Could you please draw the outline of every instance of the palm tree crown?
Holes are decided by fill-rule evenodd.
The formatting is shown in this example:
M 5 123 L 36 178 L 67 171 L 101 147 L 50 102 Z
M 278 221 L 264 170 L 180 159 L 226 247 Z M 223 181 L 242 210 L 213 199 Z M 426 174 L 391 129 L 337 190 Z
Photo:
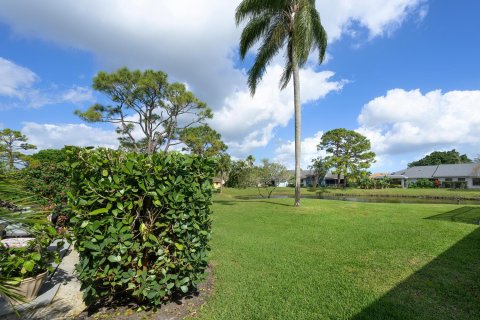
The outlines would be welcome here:
M 254 64 L 248 72 L 248 83 L 251 93 L 254 94 L 258 83 L 261 79 L 268 65 L 272 59 L 286 43 L 287 47 L 286 64 L 280 82 L 282 90 L 286 87 L 292 75 L 294 61 L 300 68 L 306 63 L 311 50 L 317 48 L 319 53 L 318 57 L 320 64 L 324 59 L 327 43 L 327 35 L 321 23 L 320 16 L 315 7 L 315 0 L 243 0 L 237 8 L 235 18 L 238 26 L 243 20 L 248 20 L 243 30 L 240 41 L 240 55 L 243 60 L 248 51 L 257 41 L 261 41 L 261 45 L 258 50 Z

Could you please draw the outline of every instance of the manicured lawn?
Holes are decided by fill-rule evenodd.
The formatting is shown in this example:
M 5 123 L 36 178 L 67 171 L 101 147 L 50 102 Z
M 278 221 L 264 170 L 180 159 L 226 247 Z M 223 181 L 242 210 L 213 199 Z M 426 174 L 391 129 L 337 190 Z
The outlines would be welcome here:
M 370 196 L 381 196 L 404 197 L 427 197 L 472 199 L 476 199 L 480 200 L 480 190 L 448 189 L 415 189 L 411 188 L 407 189 L 398 188 L 378 189 L 340 188 L 324 188 L 320 189 L 308 188 L 301 188 L 302 195 L 313 196 L 321 192 L 327 195 L 347 195 Z M 247 188 L 245 189 L 226 189 L 228 194 L 228 192 L 233 193 L 238 197 L 247 196 L 258 196 L 259 194 L 257 188 Z M 274 190 L 273 195 L 294 195 L 294 188 L 288 187 L 279 187 Z
M 292 199 L 239 200 L 239 192 L 228 190 L 224 194 L 215 196 L 211 262 L 214 266 L 215 287 L 213 295 L 199 313 L 199 319 L 455 319 L 480 319 L 480 228 L 476 224 L 480 218 L 480 207 L 466 207 L 450 205 L 382 204 L 303 199 L 301 208 L 291 207 Z

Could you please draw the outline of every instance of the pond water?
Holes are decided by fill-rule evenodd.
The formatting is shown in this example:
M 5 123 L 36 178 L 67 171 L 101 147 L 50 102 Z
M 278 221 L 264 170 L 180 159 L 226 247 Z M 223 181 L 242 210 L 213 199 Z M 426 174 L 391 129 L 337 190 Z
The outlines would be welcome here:
M 319 195 L 303 195 L 302 198 L 315 199 L 337 200 L 344 201 L 364 202 L 383 203 L 400 203 L 423 204 L 449 204 L 472 205 L 480 205 L 480 200 L 468 200 L 444 199 L 431 198 L 417 197 L 392 197 L 370 196 L 342 196 L 328 195 L 323 194 Z M 271 198 L 293 198 L 293 195 L 272 195 Z M 245 199 L 258 199 L 262 197 L 245 197 Z

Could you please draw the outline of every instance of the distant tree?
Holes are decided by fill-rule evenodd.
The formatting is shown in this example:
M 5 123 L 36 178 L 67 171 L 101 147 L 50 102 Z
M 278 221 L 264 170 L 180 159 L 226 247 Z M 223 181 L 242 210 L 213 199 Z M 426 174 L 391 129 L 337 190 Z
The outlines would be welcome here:
M 201 125 L 203 126 L 192 127 L 184 129 L 180 135 L 180 139 L 186 146 L 183 151 L 190 151 L 191 153 L 209 157 L 214 156 L 222 152 L 226 151 L 228 147 L 221 139 L 221 135 L 216 131 L 212 129 L 207 125 Z
M 472 163 L 472 160 L 468 158 L 467 154 L 461 154 L 453 148 L 452 150 L 448 151 L 435 151 L 431 153 L 423 158 L 417 161 L 412 162 L 408 164 L 408 167 L 421 166 L 433 165 L 448 164 Z
M 373 187 L 374 186 L 374 182 L 372 178 L 371 180 L 370 173 L 371 172 L 366 171 L 362 171 L 358 174 L 357 179 L 358 188 L 359 187 L 362 189 L 369 189 Z
M 320 15 L 316 9 L 314 0 L 287 0 L 283 1 L 265 0 L 243 0 L 237 7 L 235 15 L 237 26 L 243 22 L 247 22 L 241 35 L 240 44 L 240 57 L 244 60 L 249 50 L 258 42 L 262 42 L 258 48 L 254 63 L 248 72 L 248 83 L 252 95 L 254 94 L 258 83 L 262 78 L 268 65 L 282 48 L 286 46 L 286 64 L 280 82 L 281 89 L 285 88 L 293 76 L 294 98 L 295 130 L 295 206 L 300 206 L 301 146 L 301 109 L 299 68 L 307 63 L 312 49 L 317 49 L 319 64 L 324 60 L 327 44 L 327 35 L 321 23 Z
M 232 161 L 226 185 L 233 188 L 238 188 L 255 187 L 256 185 L 255 168 L 248 165 L 245 161 L 241 160 Z
M 478 155 L 477 156 L 474 160 L 475 163 L 480 163 L 480 154 Z
M 115 124 L 121 146 L 136 152 L 144 152 L 150 154 L 159 151 L 162 146 L 164 151 L 168 151 L 169 147 L 180 143 L 179 136 L 186 128 L 203 123 L 204 120 L 213 116 L 212 111 L 181 83 L 168 83 L 166 74 L 160 71 L 147 70 L 143 71 L 131 71 L 125 67 L 112 73 L 99 72 L 93 80 L 93 88 L 103 93 L 112 101 L 113 105 L 95 104 L 84 112 L 78 110 L 74 113 L 88 122 L 107 122 Z M 139 138 L 135 131 L 135 130 L 141 133 Z
M 320 180 L 323 180 L 327 173 L 329 169 L 329 168 L 325 159 L 320 156 L 319 157 L 312 159 L 312 163 L 309 167 L 309 169 L 313 170 L 315 177 L 315 179 L 313 187 L 317 187 L 317 184 L 318 186 Z
M 375 153 L 369 150 L 371 147 L 370 142 L 366 137 L 354 131 L 341 128 L 328 131 L 322 137 L 317 149 L 326 151 L 327 155 L 325 159 L 328 167 L 334 168 L 339 182 L 342 174 L 344 175 L 344 188 L 347 183 L 347 177 L 349 173 L 355 173 L 370 167 L 371 163 L 375 162 Z
M 262 159 L 262 165 L 255 168 L 256 172 L 257 186 L 259 194 L 263 197 L 270 198 L 272 193 L 277 186 L 276 182 L 284 181 L 288 180 L 289 176 L 288 171 L 284 165 L 277 163 L 271 162 L 267 159 Z M 261 190 L 266 192 L 265 196 Z
M 222 153 L 218 155 L 217 156 L 217 170 L 218 174 L 222 180 L 222 182 L 220 188 L 220 193 L 224 192 L 223 191 L 223 182 L 227 182 L 229 174 L 232 167 L 232 163 L 230 155 L 226 153 Z
M 251 167 L 253 167 L 256 159 L 252 156 L 254 155 L 249 155 L 248 157 L 247 155 L 246 161 L 247 165 Z
M 28 138 L 19 131 L 12 130 L 7 128 L 0 131 L 0 160 L 5 163 L 5 166 L 8 171 L 15 169 L 15 164 L 22 164 L 22 165 L 26 163 L 27 157 L 21 152 L 27 150 L 36 149 L 36 146 L 27 143 Z

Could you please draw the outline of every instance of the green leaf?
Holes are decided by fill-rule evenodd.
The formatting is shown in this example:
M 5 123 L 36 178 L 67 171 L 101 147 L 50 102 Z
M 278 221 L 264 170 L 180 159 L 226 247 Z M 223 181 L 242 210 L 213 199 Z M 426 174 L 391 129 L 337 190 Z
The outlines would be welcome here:
M 175 246 L 178 248 L 176 249 L 183 250 L 184 246 L 183 245 L 179 243 L 175 243 Z
M 120 262 L 121 260 L 121 256 L 117 255 L 118 256 L 110 255 L 108 258 L 109 261 L 112 262 Z
M 90 215 L 97 215 L 103 213 L 108 212 L 108 209 L 106 208 L 100 208 L 95 210 L 91 212 L 90 211 Z
M 188 286 L 184 286 L 186 285 L 180 287 L 180 288 L 183 293 L 189 292 L 188 291 Z
M 40 261 L 41 257 L 40 253 L 36 252 L 34 252 L 33 254 L 32 252 L 32 256 L 31 254 L 33 260 L 36 261 Z
M 108 172 L 105 168 L 102 172 L 103 177 L 104 176 L 108 176 Z
M 35 262 L 31 260 L 26 261 L 23 265 L 23 267 L 26 271 L 31 272 L 33 269 L 35 265 Z

